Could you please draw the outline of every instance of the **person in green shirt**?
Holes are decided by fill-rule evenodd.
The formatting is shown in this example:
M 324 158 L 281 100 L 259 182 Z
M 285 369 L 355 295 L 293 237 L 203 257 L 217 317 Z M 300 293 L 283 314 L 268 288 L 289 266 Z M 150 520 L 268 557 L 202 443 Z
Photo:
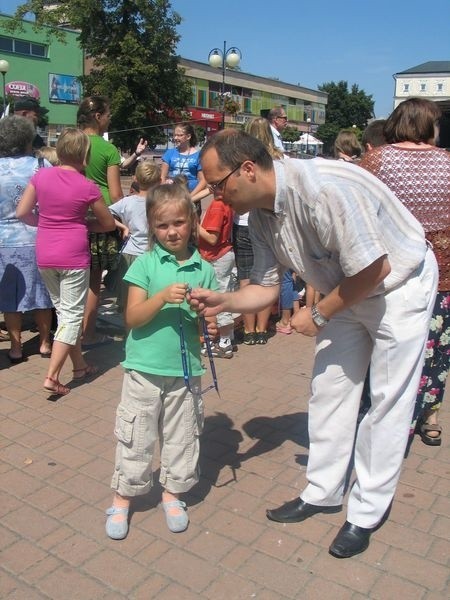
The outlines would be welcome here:
M 107 207 L 123 197 L 120 179 L 120 169 L 121 157 L 117 148 L 111 143 L 104 139 L 103 135 L 107 132 L 111 118 L 111 114 L 108 99 L 102 96 L 90 96 L 83 99 L 77 111 L 77 122 L 79 127 L 89 136 L 91 144 L 90 156 L 85 172 L 86 177 L 94 182 L 99 186 Z M 103 272 L 117 269 L 119 261 L 120 236 L 116 230 L 111 232 L 90 234 L 91 265 L 89 289 L 83 323 L 83 330 L 82 349 L 90 349 L 114 340 L 108 336 L 99 336 L 96 332 L 96 320 Z
M 156 441 L 160 442 L 160 482 L 163 488 L 162 505 L 169 531 L 180 532 L 186 529 L 189 521 L 186 510 L 186 504 L 179 499 L 180 494 L 189 490 L 198 482 L 199 437 L 203 423 L 203 409 L 200 377 L 204 371 L 200 358 L 200 339 L 197 314 L 191 310 L 186 300 L 186 294 L 190 288 L 199 286 L 217 290 L 217 284 L 212 266 L 201 258 L 194 246 L 197 229 L 197 217 L 187 187 L 179 184 L 164 184 L 150 190 L 147 199 L 147 215 L 150 236 L 150 250 L 135 259 L 124 277 L 128 284 L 128 299 L 125 314 L 126 325 L 130 329 L 126 344 L 125 371 L 121 400 L 117 409 L 115 433 L 118 440 L 115 465 L 111 486 L 115 491 L 112 507 L 107 510 L 106 532 L 111 539 L 123 539 L 128 534 L 128 517 L 131 499 L 136 496 L 148 493 L 152 485 L 152 462 Z M 209 335 L 217 334 L 216 320 L 212 317 L 207 324 Z

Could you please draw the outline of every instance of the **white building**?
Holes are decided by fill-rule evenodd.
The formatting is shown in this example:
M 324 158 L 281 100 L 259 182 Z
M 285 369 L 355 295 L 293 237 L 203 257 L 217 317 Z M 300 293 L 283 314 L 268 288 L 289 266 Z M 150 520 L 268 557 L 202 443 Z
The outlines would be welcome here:
M 395 82 L 394 109 L 403 101 L 412 96 L 424 98 L 433 101 L 448 105 L 450 102 L 450 61 L 429 61 L 393 75 Z

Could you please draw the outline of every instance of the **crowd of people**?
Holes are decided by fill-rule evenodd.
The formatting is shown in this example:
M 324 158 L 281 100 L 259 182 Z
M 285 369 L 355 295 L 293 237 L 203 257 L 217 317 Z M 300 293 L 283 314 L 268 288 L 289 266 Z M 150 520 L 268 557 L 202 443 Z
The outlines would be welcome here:
M 198 482 L 199 439 L 203 421 L 201 376 L 204 371 L 202 357 L 231 359 L 235 350 L 235 318 L 242 314 L 244 345 L 268 343 L 270 315 L 278 305 L 277 335 L 298 333 L 317 338 L 309 410 L 309 453 L 306 488 L 298 497 L 266 512 L 269 520 L 285 523 L 300 522 L 318 513 L 341 512 L 347 471 L 352 459 L 357 477 L 349 493 L 346 521 L 330 546 L 331 555 L 346 559 L 367 549 L 372 534 L 389 515 L 404 456 L 416 430 L 425 444 L 440 446 L 442 433 L 438 418 L 449 367 L 450 245 L 450 154 L 436 147 L 440 112 L 433 102 L 412 98 L 399 105 L 387 120 L 371 122 L 359 141 L 354 130 L 342 130 L 334 141 L 335 159 L 296 160 L 285 155 L 281 137 L 288 120 L 284 107 L 274 107 L 267 116 L 252 120 L 244 130 L 226 129 L 209 138 L 200 150 L 193 125 L 183 122 L 174 127 L 174 147 L 163 154 L 161 166 L 140 158 L 147 142 L 141 139 L 126 165 L 137 162 L 132 195 L 123 195 L 119 174 L 123 160 L 117 148 L 103 138 L 112 116 L 107 98 L 91 95 L 80 102 L 76 127 L 62 131 L 55 150 L 35 147 L 37 103 L 16 103 L 16 114 L 0 119 L 0 305 L 11 346 L 7 356 L 12 365 L 26 360 L 21 347 L 22 313 L 33 311 L 39 333 L 40 355 L 50 360 L 42 386 L 52 397 L 69 395 L 70 387 L 59 380 L 67 357 L 72 363 L 74 380 L 87 381 L 98 373 L 98 366 L 86 363 L 83 351 L 113 342 L 96 331 L 96 319 L 103 276 L 115 282 L 118 309 L 123 313 L 127 332 L 122 393 L 116 416 L 117 450 L 112 480 L 113 502 L 107 511 L 106 532 L 114 540 L 127 536 L 133 497 L 147 493 L 152 485 L 152 464 L 156 442 L 160 444 L 162 507 L 169 530 L 178 533 L 188 528 L 189 518 L 181 496 Z M 58 320 L 51 340 L 52 310 Z M 212 195 L 207 208 L 202 210 L 202 198 Z

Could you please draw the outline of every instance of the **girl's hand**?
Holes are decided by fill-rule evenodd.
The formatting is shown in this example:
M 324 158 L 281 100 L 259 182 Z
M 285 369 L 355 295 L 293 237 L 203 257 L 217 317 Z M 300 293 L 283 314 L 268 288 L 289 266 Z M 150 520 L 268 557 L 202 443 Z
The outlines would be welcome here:
M 186 294 L 188 288 L 187 284 L 183 283 L 175 283 L 165 288 L 162 292 L 164 302 L 172 304 L 181 304 L 185 300 Z

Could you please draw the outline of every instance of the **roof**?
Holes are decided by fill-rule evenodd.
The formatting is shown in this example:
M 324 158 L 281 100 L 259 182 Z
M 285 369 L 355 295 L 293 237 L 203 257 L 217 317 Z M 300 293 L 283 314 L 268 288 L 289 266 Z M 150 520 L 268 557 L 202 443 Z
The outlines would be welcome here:
M 244 87 L 249 87 L 250 82 L 260 87 L 265 86 L 272 88 L 279 88 L 279 94 L 283 93 L 287 96 L 290 91 L 294 95 L 302 94 L 307 95 L 309 94 L 314 97 L 315 101 L 327 103 L 328 93 L 319 90 L 308 88 L 267 77 L 255 75 L 238 70 L 231 69 L 227 71 L 227 83 L 232 79 L 240 80 L 240 84 Z M 205 77 L 206 73 L 222 78 L 222 74 L 221 69 L 213 67 L 206 63 L 180 57 L 180 65 L 185 68 L 198 69 L 203 73 L 202 77 Z M 237 82 L 235 85 L 239 85 Z
M 450 73 L 450 61 L 429 61 L 403 71 L 396 73 L 396 75 L 405 74 L 416 74 L 439 73 Z

